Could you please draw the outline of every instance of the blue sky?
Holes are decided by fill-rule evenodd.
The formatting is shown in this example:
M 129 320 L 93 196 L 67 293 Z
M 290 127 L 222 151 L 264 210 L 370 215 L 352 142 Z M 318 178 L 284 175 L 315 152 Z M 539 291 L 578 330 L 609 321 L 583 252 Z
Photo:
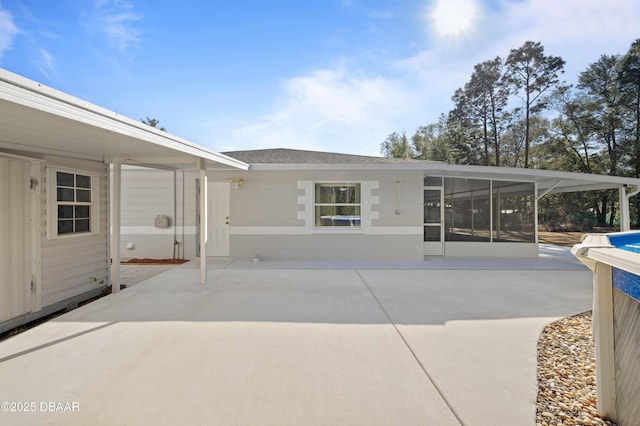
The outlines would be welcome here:
M 378 155 L 381 143 L 391 131 L 413 133 L 418 126 L 432 123 L 452 108 L 451 95 L 469 79 L 474 65 L 497 56 L 507 57 L 510 49 L 520 47 L 526 40 L 541 41 L 547 54 L 561 56 L 567 61 L 565 80 L 575 82 L 577 75 L 602 54 L 623 54 L 640 34 L 640 2 L 632 0 L 313 0 L 227 1 L 149 0 L 0 0 L 0 67 L 133 118 L 155 117 L 171 133 L 219 151 L 283 147 Z

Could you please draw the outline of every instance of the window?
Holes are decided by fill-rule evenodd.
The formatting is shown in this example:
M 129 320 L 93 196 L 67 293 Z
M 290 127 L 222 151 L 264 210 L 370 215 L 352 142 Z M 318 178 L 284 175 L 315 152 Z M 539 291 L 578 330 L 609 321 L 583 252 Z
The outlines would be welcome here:
M 361 227 L 361 183 L 315 183 L 315 227 Z
M 49 234 L 53 237 L 60 236 L 96 233 L 96 203 L 97 199 L 96 188 L 97 177 L 93 173 L 67 170 L 56 170 L 50 169 L 48 174 L 50 193 L 50 219 Z

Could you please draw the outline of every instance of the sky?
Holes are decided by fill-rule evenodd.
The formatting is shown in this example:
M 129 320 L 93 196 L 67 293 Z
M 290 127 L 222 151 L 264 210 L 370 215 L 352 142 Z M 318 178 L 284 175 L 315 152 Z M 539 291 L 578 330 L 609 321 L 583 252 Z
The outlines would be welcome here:
M 640 35 L 640 2 L 629 0 L 372 0 L 0 0 L 0 67 L 134 119 L 154 118 L 171 133 L 217 151 L 281 148 L 305 149 L 380 156 L 380 145 L 391 132 L 413 134 L 419 126 L 434 123 L 452 108 L 451 95 L 468 81 L 475 65 L 498 56 L 505 58 L 527 40 L 541 42 L 547 55 L 561 56 L 566 62 L 564 80 L 575 84 L 579 74 L 602 55 L 624 54 Z

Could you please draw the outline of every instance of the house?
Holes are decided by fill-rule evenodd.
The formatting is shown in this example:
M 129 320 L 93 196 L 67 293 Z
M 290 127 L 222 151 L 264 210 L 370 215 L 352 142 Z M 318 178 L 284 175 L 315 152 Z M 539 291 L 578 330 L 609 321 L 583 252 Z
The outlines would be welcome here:
M 104 292 L 111 283 L 113 291 L 119 291 L 120 185 L 122 164 L 135 164 L 179 170 L 188 169 L 206 179 L 207 168 L 215 164 L 217 168 L 232 170 L 249 168 L 247 164 L 196 145 L 174 136 L 4 70 L 0 68 L 0 332 L 75 304 Z M 201 270 L 201 281 L 206 282 L 206 269 L 204 261 Z M 206 230 L 206 219 L 202 225 Z
M 529 169 L 455 165 L 433 162 L 287 149 L 266 149 L 223 153 L 250 165 L 249 170 L 208 169 L 208 214 L 207 255 L 245 259 L 356 260 L 422 260 L 426 256 L 490 256 L 529 257 L 538 255 L 537 201 L 550 193 L 619 188 L 623 230 L 629 226 L 628 198 L 638 193 L 639 179 Z M 128 168 L 124 171 L 122 249 L 126 257 L 165 257 L 176 254 L 189 258 L 197 257 L 200 238 L 195 212 L 201 211 L 195 191 L 197 176 L 191 172 L 178 173 L 140 168 Z M 152 226 L 157 214 L 169 214 L 173 211 L 179 223 L 174 229 L 163 229 Z M 167 187 L 172 181 L 177 189 L 160 195 L 158 188 Z
M 449 165 L 440 163 L 285 149 L 218 153 L 0 68 L 0 332 L 76 304 L 108 290 L 120 290 L 120 261 L 122 257 L 199 257 L 200 284 L 207 284 L 207 256 L 236 258 L 370 260 L 382 259 L 415 260 L 442 255 L 537 256 L 537 200 L 547 193 L 619 188 L 622 230 L 629 228 L 629 197 L 638 193 L 640 179 L 534 170 Z

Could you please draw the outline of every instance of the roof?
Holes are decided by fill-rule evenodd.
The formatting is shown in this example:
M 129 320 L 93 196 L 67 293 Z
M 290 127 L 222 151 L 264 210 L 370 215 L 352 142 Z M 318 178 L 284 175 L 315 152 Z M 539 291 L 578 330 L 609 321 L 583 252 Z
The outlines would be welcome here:
M 625 186 L 640 188 L 640 179 L 624 177 L 533 169 L 486 166 L 457 165 L 431 161 L 391 158 L 313 151 L 278 148 L 270 149 L 224 152 L 225 154 L 251 164 L 251 170 L 411 170 L 422 171 L 424 175 L 473 179 L 489 179 L 524 182 L 536 182 L 539 196 L 549 193 L 584 191 L 589 190 L 616 189 Z
M 420 160 L 380 157 L 316 151 L 279 148 L 274 149 L 268 149 L 237 151 L 225 152 L 224 154 L 251 164 L 331 164 L 335 165 L 340 164 L 390 164 L 425 163 L 425 160 Z
M 0 138 L 0 149 L 22 153 L 33 153 L 59 155 L 105 161 L 116 157 L 127 163 L 143 165 L 159 165 L 178 168 L 195 168 L 195 158 L 201 158 L 218 166 L 247 169 L 248 165 L 238 160 L 213 151 L 168 133 L 48 87 L 0 68 L 0 127 L 2 131 Z

